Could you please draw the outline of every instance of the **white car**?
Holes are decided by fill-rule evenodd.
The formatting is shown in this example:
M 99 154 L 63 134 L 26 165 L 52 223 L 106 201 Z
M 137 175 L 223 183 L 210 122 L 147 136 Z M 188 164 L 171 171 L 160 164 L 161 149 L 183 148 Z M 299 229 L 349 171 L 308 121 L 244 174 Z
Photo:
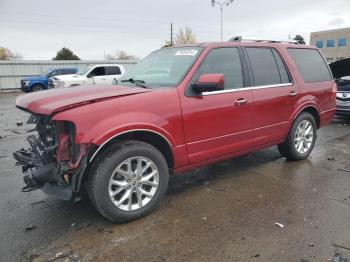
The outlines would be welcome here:
M 80 70 L 75 74 L 56 76 L 49 79 L 48 88 L 59 88 L 66 87 L 83 85 L 102 84 L 112 84 L 124 74 L 125 70 L 123 66 L 118 64 L 104 64 L 100 65 L 97 65 Z

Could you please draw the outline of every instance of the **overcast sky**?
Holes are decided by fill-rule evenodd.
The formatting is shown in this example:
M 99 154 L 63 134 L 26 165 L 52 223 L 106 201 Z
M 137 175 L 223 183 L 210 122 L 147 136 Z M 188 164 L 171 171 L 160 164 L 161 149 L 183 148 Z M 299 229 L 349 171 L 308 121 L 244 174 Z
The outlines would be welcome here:
M 210 0 L 137 0 L 132 1 L 110 0 L 61 0 L 57 1 L 39 0 L 0 0 L 0 46 L 5 46 L 22 55 L 24 59 L 50 59 L 55 56 L 57 50 L 64 46 L 69 48 L 83 59 L 104 59 L 104 53 L 111 54 L 120 49 L 137 56 L 143 57 L 153 50 L 160 48 L 164 41 L 170 38 L 170 22 L 173 22 L 175 32 L 186 25 L 192 28 L 198 41 L 220 41 L 220 12 L 219 7 L 212 8 Z M 224 41 L 235 35 L 265 38 L 282 39 L 288 39 L 288 35 L 302 34 L 308 43 L 311 32 L 342 27 L 350 27 L 350 0 L 320 0 L 316 1 L 296 0 L 235 0 L 233 4 L 224 8 Z

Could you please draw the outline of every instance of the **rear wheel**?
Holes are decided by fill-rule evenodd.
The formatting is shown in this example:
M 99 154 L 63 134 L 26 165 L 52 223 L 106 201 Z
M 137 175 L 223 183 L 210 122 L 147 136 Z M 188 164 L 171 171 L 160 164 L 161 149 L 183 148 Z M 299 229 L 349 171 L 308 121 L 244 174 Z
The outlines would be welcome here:
M 305 159 L 309 156 L 313 149 L 314 145 L 316 141 L 317 133 L 316 123 L 314 117 L 309 113 L 303 111 L 296 119 L 293 124 L 291 128 L 288 136 L 285 142 L 279 145 L 278 148 L 282 156 L 283 156 L 290 160 L 301 160 Z
M 36 84 L 37 85 L 33 85 L 32 90 L 34 92 L 40 91 L 43 90 L 43 86 Z
M 169 179 L 169 175 L 167 163 L 164 157 L 155 147 L 140 141 L 124 141 L 113 145 L 99 156 L 92 167 L 88 185 L 88 190 L 91 201 L 96 208 L 102 215 L 111 220 L 117 222 L 125 222 L 140 218 L 148 214 L 158 206 L 166 191 Z

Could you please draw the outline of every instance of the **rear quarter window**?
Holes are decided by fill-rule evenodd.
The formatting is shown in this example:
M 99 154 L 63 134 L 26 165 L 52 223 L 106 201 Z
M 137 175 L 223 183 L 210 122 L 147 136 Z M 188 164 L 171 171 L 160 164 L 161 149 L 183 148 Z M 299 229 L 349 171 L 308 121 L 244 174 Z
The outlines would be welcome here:
M 318 50 L 314 49 L 308 49 L 288 48 L 288 52 L 294 61 L 297 67 L 299 72 L 306 83 L 319 82 L 328 81 L 332 80 L 332 76 L 328 67 L 328 66 Z

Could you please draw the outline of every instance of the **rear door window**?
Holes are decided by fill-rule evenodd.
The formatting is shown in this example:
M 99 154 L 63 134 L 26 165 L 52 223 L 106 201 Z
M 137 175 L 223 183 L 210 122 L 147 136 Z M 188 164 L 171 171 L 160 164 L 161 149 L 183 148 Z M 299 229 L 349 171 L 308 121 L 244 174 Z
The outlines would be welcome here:
M 312 49 L 288 48 L 288 52 L 294 61 L 305 83 L 319 82 L 328 81 L 332 80 L 332 76 L 328 67 L 325 61 L 317 49 Z
M 250 63 L 252 70 L 253 77 L 255 86 L 262 86 L 289 83 L 290 79 L 286 68 L 278 53 L 274 49 L 268 48 L 250 48 L 249 46 L 246 50 Z
M 119 67 L 117 66 L 110 66 L 105 68 L 106 70 L 106 75 L 121 75 L 121 71 Z
M 275 49 L 272 49 L 272 51 L 276 60 L 276 61 L 280 75 L 281 83 L 290 83 L 291 81 L 291 79 L 286 67 L 281 57 Z

